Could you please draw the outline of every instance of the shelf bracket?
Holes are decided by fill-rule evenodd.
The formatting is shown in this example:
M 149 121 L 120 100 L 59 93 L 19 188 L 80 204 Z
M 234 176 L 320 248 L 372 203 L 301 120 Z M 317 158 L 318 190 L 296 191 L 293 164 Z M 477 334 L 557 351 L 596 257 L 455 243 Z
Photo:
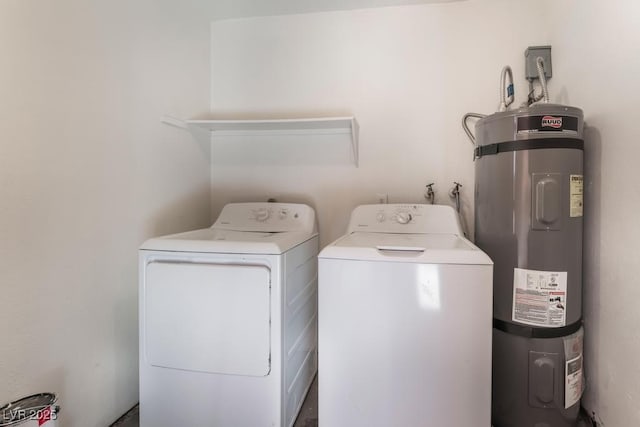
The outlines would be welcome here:
M 165 115 L 161 118 L 161 122 L 171 126 L 185 130 L 186 130 L 190 129 L 186 121 L 171 116 Z
M 351 126 L 352 148 L 353 155 L 356 168 L 360 167 L 359 166 L 359 145 L 358 147 L 359 126 L 357 120 L 354 118 L 352 118 Z

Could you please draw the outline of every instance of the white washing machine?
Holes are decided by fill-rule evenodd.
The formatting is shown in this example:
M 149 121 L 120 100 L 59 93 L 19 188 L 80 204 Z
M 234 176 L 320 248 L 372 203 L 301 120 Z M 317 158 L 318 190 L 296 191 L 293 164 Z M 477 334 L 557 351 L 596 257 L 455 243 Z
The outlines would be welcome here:
M 322 250 L 319 261 L 319 426 L 324 427 L 468 427 L 489 427 L 491 422 L 492 260 L 464 237 L 455 211 L 448 206 L 428 205 L 361 205 L 353 211 L 347 234 Z
M 239 203 L 226 205 L 213 227 L 147 240 L 139 251 L 140 395 L 140 426 L 145 427 L 227 427 L 292 426 L 317 369 L 317 265 L 318 239 L 314 210 L 305 205 L 274 203 Z

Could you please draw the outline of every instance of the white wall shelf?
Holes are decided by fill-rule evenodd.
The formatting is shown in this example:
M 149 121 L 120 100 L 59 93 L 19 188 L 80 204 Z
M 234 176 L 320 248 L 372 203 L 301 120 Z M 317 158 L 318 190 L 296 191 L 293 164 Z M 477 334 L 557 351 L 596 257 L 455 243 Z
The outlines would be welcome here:
M 346 134 L 350 135 L 354 163 L 357 168 L 359 164 L 358 147 L 358 123 L 353 116 L 343 117 L 280 119 L 240 119 L 236 120 L 222 119 L 196 119 L 183 121 L 166 115 L 162 121 L 167 124 L 186 129 L 193 127 L 201 128 L 210 131 L 214 136 L 237 135 L 257 136 L 264 135 L 291 135 Z

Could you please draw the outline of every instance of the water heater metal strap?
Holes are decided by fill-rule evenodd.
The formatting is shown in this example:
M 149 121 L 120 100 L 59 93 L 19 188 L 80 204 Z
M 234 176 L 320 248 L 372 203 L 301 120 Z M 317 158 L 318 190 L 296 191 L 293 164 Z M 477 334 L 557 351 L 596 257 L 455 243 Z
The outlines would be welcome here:
M 553 328 L 544 328 L 523 326 L 507 322 L 494 318 L 493 321 L 493 327 L 507 333 L 520 336 L 527 338 L 556 338 L 570 335 L 578 331 L 582 325 L 582 319 L 579 320 L 568 326 Z
M 562 148 L 584 150 L 584 142 L 582 139 L 566 138 L 536 138 L 538 139 L 533 139 L 510 141 L 480 146 L 475 149 L 475 157 L 478 158 L 488 155 L 493 155 L 505 152 L 538 149 L 547 149 Z

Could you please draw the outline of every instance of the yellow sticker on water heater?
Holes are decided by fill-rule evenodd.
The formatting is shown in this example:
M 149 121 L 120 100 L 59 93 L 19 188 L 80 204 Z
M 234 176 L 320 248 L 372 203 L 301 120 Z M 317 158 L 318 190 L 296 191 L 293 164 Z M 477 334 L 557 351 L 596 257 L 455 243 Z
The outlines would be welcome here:
M 583 175 L 570 175 L 570 217 L 583 217 Z

